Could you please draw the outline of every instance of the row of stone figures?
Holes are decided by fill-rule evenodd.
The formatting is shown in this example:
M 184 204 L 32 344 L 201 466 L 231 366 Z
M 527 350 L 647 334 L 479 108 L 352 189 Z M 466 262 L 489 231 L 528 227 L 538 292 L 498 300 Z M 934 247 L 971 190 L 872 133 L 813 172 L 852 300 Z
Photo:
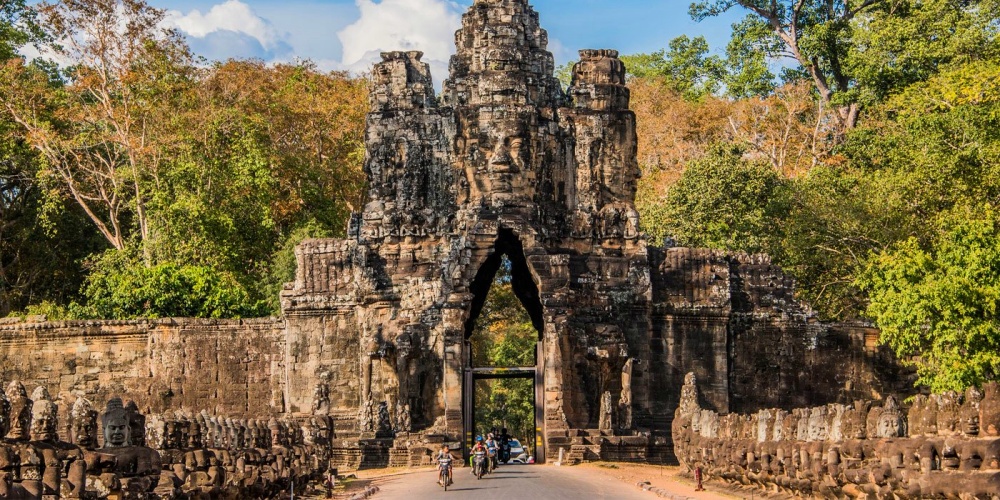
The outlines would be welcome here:
M 797 494 L 836 498 L 968 498 L 1000 499 L 1000 389 L 995 383 L 960 395 L 955 393 L 917 398 L 907 412 L 892 395 L 879 404 L 868 402 L 791 410 L 763 410 L 751 415 L 720 415 L 700 407 L 695 376 L 689 373 L 682 391 L 682 398 L 673 423 L 674 452 L 686 470 L 701 469 L 705 478 Z
M 0 491 L 0 498 L 213 498 L 224 495 L 246 498 L 266 498 L 287 488 L 290 483 L 304 484 L 320 479 L 328 469 L 333 427 L 330 417 L 311 417 L 299 419 L 242 420 L 212 416 L 205 413 L 143 416 L 133 402 L 125 403 L 119 398 L 112 398 L 100 415 L 87 398 L 77 397 L 70 412 L 69 435 L 65 441 L 59 437 L 58 408 L 44 387 L 35 388 L 30 397 L 22 384 L 12 381 L 0 395 Z

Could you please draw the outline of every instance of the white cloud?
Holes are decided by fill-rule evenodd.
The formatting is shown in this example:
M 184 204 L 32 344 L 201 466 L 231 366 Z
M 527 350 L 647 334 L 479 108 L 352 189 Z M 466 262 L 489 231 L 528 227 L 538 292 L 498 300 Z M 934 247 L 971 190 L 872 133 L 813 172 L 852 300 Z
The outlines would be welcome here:
M 246 4 L 238 0 L 228 0 L 223 3 L 215 5 L 205 14 L 196 9 L 186 14 L 177 11 L 169 11 L 165 23 L 187 35 L 198 52 L 210 58 L 223 59 L 230 57 L 259 57 L 265 59 L 272 59 L 288 55 L 292 50 L 286 41 L 287 35 L 280 32 L 267 20 L 259 16 Z
M 461 15 L 465 8 L 457 3 L 449 0 L 382 0 L 377 3 L 373 0 L 355 0 L 360 13 L 360 19 L 337 33 L 343 47 L 341 64 L 344 69 L 362 71 L 369 69 L 372 64 L 379 61 L 379 51 L 418 50 L 425 53 L 423 60 L 431 65 L 435 80 L 439 81 L 446 76 L 447 61 L 454 52 L 454 33 L 461 25 Z

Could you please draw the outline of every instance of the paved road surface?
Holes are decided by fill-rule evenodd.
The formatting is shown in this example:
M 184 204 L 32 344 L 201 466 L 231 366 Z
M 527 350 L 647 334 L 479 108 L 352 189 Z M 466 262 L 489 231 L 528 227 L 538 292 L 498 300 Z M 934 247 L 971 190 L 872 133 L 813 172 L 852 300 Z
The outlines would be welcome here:
M 471 473 L 469 468 L 455 468 L 455 483 L 445 492 L 436 483 L 436 472 L 430 471 L 400 475 L 380 485 L 381 491 L 374 496 L 375 500 L 465 499 L 486 500 L 592 500 L 654 500 L 656 496 L 612 478 L 579 468 L 544 465 L 504 465 L 492 474 L 478 481 Z

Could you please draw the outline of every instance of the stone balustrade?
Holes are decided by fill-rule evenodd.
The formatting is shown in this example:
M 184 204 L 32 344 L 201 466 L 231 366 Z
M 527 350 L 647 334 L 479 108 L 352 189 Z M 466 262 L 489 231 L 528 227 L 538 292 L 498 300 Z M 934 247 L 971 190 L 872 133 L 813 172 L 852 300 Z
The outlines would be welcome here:
M 722 415 L 700 408 L 695 377 L 689 373 L 682 394 L 682 400 L 673 423 L 674 452 L 688 472 L 700 467 L 706 479 L 799 495 L 811 495 L 829 498 L 1000 498 L 1000 392 L 996 383 L 987 385 L 983 390 L 971 389 L 964 395 L 952 393 L 928 397 L 918 396 L 907 412 L 892 395 L 877 403 L 860 401 L 848 406 L 839 404 L 789 411 L 766 409 L 750 415 Z
M 44 387 L 37 388 L 29 397 L 23 385 L 15 380 L 0 397 L 0 494 L 0 498 L 217 498 L 221 496 L 240 498 L 268 498 L 295 485 L 320 481 L 328 469 L 334 429 L 329 417 L 273 418 L 266 420 L 228 418 L 201 413 L 180 412 L 143 416 L 134 403 L 112 398 L 100 414 L 86 398 L 77 398 L 72 407 L 69 424 L 60 437 L 56 405 Z

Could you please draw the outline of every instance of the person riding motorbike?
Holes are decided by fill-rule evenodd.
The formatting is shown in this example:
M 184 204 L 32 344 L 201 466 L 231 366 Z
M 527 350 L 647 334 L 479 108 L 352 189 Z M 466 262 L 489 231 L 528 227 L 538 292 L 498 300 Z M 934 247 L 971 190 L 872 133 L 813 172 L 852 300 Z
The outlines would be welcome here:
M 485 468 L 487 466 L 488 454 L 488 450 L 483 441 L 482 436 L 477 436 L 476 442 L 471 451 L 473 463 L 472 474 L 476 475 L 480 468 Z
M 449 485 L 451 484 L 453 476 L 453 462 L 454 458 L 450 451 L 450 447 L 446 444 L 444 444 L 435 459 L 438 463 L 438 467 L 439 477 L 438 484 L 442 486 L 447 486 L 441 478 L 442 474 L 446 477 Z
M 500 462 L 505 464 L 510 461 L 510 448 L 511 450 L 510 441 L 511 437 L 508 433 L 507 428 L 503 428 L 499 436 L 498 443 L 500 447 Z
M 489 462 L 488 472 L 491 473 L 495 470 L 498 464 L 498 445 L 494 438 L 492 432 L 488 437 L 486 441 L 486 447 L 488 452 Z

